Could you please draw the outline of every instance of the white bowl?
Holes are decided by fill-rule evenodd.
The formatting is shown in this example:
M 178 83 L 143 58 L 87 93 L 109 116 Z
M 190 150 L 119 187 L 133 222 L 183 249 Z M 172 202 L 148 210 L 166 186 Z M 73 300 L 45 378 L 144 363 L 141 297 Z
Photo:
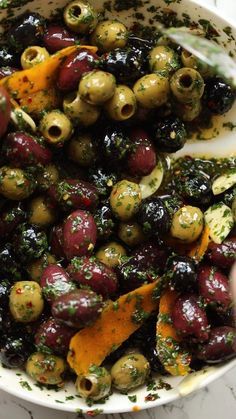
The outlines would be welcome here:
M 65 411 L 85 413 L 95 409 L 102 413 L 117 413 L 122 412 L 135 411 L 165 404 L 173 401 L 179 398 L 207 385 L 224 374 L 236 365 L 236 359 L 220 365 L 212 367 L 208 367 L 201 371 L 184 378 L 167 376 L 163 377 L 164 381 L 170 384 L 173 389 L 167 390 L 158 390 L 158 400 L 145 402 L 145 396 L 150 392 L 144 387 L 140 388 L 130 393 L 137 395 L 137 401 L 133 404 L 126 395 L 122 395 L 115 392 L 105 404 L 97 404 L 90 408 L 81 399 L 76 396 L 75 389 L 73 383 L 69 383 L 62 389 L 58 391 L 50 390 L 38 386 L 22 371 L 11 370 L 0 367 L 0 388 L 16 396 L 31 402 L 44 406 Z M 222 128 L 223 123 L 228 122 L 236 122 L 236 106 L 224 116 L 217 119 L 217 129 L 219 132 L 216 139 L 194 143 L 190 142 L 177 155 L 192 154 L 198 154 L 217 157 L 222 156 L 236 155 L 235 138 L 235 132 Z M 170 8 L 178 13 L 179 17 L 184 13 L 190 15 L 192 20 L 198 21 L 200 19 L 209 20 L 219 33 L 221 42 L 227 50 L 235 52 L 235 41 L 228 37 L 223 29 L 229 26 L 233 29 L 231 35 L 236 38 L 236 24 L 220 17 L 220 12 L 212 8 L 199 4 L 199 1 L 191 0 L 181 0 L 171 4 Z M 65 6 L 66 0 L 57 0 L 49 2 L 46 0 L 34 0 L 27 5 L 13 10 L 18 14 L 28 9 L 36 11 L 48 17 L 58 7 Z M 130 10 L 127 12 L 119 12 L 116 17 L 124 21 L 128 26 L 135 20 L 133 16 L 134 11 Z M 164 8 L 168 7 L 164 0 L 152 0 L 152 4 Z M 138 10 L 143 13 L 147 19 L 153 17 L 145 10 L 150 4 Z M 102 2 L 98 0 L 90 0 L 97 8 L 101 7 Z M 6 16 L 6 10 L 0 11 L 0 18 Z M 162 377 L 158 376 L 154 378 L 158 381 Z M 96 351 L 96 341 L 94 344 Z

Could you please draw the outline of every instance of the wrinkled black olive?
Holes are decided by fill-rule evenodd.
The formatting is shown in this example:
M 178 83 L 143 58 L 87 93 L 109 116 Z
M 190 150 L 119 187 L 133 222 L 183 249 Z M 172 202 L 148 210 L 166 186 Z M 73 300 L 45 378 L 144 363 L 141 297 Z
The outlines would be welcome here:
M 230 86 L 221 79 L 217 77 L 206 79 L 203 99 L 207 107 L 213 114 L 217 114 L 221 115 L 229 111 L 233 105 L 235 98 L 235 94 Z
M 172 116 L 168 116 L 163 119 L 154 125 L 153 130 L 153 140 L 159 150 L 165 152 L 169 153 L 173 153 L 183 148 L 187 138 L 187 134 L 184 123 L 180 119 Z

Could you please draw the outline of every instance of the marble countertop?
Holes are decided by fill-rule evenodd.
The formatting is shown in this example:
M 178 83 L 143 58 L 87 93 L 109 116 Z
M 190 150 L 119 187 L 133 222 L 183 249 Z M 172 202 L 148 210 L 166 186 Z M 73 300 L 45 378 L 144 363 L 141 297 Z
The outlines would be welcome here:
M 235 419 L 236 415 L 236 367 L 224 376 L 213 383 L 208 387 L 189 396 L 180 400 L 161 407 L 135 413 L 120 414 L 110 415 L 106 415 L 106 419 L 142 419 L 168 419 L 172 418 L 177 419 L 224 419 Z M 37 406 L 14 397 L 0 390 L 0 419 L 77 419 L 78 415 L 76 414 L 61 412 Z M 227 15 L 236 20 L 236 7 L 235 0 L 204 0 L 204 4 L 209 4 L 219 8 L 226 17 Z M 104 416 L 99 417 L 104 418 Z

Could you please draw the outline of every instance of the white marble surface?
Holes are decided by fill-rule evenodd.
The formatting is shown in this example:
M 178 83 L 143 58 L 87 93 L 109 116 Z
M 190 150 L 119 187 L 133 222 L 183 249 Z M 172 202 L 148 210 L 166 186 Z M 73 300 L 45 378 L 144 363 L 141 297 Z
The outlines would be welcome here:
M 236 368 L 218 380 L 205 389 L 195 393 L 188 397 L 162 407 L 151 409 L 145 411 L 129 414 L 106 415 L 106 419 L 135 419 L 169 419 L 223 419 L 235 419 L 236 415 Z M 0 390 L 0 419 L 74 419 L 78 418 L 78 414 L 72 414 L 40 407 L 11 396 Z M 217 7 L 222 10 L 223 14 L 231 18 L 236 20 L 236 0 L 202 0 L 202 3 L 209 4 Z

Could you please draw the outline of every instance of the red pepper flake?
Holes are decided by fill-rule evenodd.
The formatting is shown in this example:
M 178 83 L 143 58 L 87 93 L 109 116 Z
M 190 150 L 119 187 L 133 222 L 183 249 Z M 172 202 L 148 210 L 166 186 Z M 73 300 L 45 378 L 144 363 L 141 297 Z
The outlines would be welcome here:
M 32 302 L 27 302 L 27 305 L 26 303 L 27 308 L 32 308 Z
M 16 294 L 22 294 L 23 292 L 24 291 L 20 288 L 19 288 L 17 289 L 16 290 Z
M 86 412 L 87 415 L 91 417 L 94 417 L 98 415 L 103 413 L 103 410 L 101 409 L 97 409 L 93 410 L 90 410 Z

